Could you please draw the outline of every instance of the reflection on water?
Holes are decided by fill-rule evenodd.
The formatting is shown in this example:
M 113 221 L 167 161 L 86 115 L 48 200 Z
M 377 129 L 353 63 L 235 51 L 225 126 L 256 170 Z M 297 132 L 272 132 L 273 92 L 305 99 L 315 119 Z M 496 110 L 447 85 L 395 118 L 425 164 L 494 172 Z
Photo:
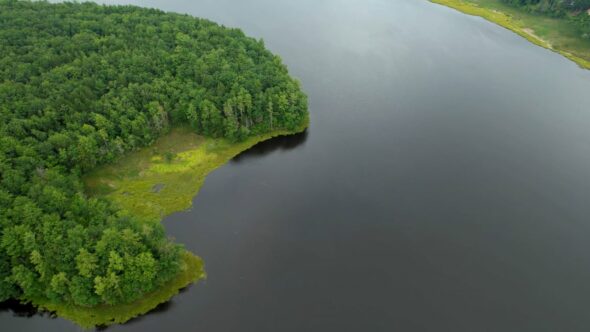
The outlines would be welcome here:
M 305 132 L 287 136 L 280 136 L 257 144 L 251 148 L 241 153 L 232 159 L 231 163 L 239 163 L 250 158 L 254 158 L 263 156 L 279 150 L 288 151 L 304 145 L 308 137 L 308 130 L 303 131 Z
M 10 312 L 16 317 L 31 317 L 37 314 L 43 315 L 44 313 L 38 311 L 35 307 L 30 304 L 23 304 L 16 300 L 12 299 L 4 302 L 0 302 L 0 312 Z
M 6 312 L 12 313 L 12 316 L 22 318 L 40 317 L 53 318 L 58 317 L 52 312 L 40 310 L 30 304 L 21 303 L 21 302 L 17 300 L 12 299 L 0 303 L 0 314 Z M 171 300 L 160 304 L 144 315 L 132 319 L 125 324 L 128 325 L 132 325 L 141 321 L 149 315 L 154 316 L 165 313 L 174 307 L 174 298 Z M 95 331 L 101 331 L 108 330 L 111 326 L 98 326 Z M 193 285 L 190 285 L 179 290 L 179 294 L 187 292 Z

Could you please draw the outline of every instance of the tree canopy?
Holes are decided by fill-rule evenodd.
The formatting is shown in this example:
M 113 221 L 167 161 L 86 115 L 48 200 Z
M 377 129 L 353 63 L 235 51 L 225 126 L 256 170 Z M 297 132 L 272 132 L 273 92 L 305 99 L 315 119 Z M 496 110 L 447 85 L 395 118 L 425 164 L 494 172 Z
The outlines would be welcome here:
M 538 11 L 547 12 L 562 12 L 576 10 L 587 10 L 590 6 L 590 0 L 502 0 L 502 1 L 518 6 L 527 7 Z
M 566 18 L 576 23 L 580 31 L 580 36 L 586 39 L 590 38 L 590 0 L 500 0 L 503 2 L 527 11 L 555 17 L 561 17 Z
M 509 3 L 516 6 L 526 7 L 532 10 L 536 10 L 536 11 L 553 13 L 557 14 L 561 14 L 568 11 L 582 10 L 586 10 L 590 8 L 590 0 L 501 0 L 504 2 Z
M 175 125 L 191 125 L 198 134 L 237 141 L 273 130 L 297 128 L 307 119 L 307 101 L 298 82 L 290 77 L 280 58 L 266 50 L 263 42 L 245 36 L 241 31 L 189 16 L 130 6 L 103 6 L 91 3 L 59 3 L 0 0 L 0 300 L 19 298 L 28 300 L 43 299 L 80 306 L 129 303 L 173 278 L 179 272 L 182 247 L 167 239 L 158 220 L 143 220 L 120 210 L 108 201 L 86 197 L 79 177 L 100 164 L 111 162 L 128 151 L 148 145 Z

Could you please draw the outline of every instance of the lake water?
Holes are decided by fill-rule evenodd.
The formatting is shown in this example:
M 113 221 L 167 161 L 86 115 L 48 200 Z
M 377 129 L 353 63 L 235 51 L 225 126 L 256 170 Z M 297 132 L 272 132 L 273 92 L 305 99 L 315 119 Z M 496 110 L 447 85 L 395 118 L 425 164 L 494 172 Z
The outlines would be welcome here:
M 208 280 L 191 287 L 155 312 L 108 331 L 338 331 L 588 331 L 590 319 L 590 72 L 491 23 L 422 0 L 306 0 L 288 1 L 266 0 L 132 1 L 132 3 L 208 18 L 229 26 L 241 27 L 248 35 L 264 39 L 268 48 L 280 55 L 308 94 L 312 125 L 306 134 L 263 143 L 210 175 L 190 210 L 165 219 L 167 232 L 205 260 Z M 17 317 L 8 308 L 0 309 L 1 331 L 75 331 L 80 329 L 68 321 L 39 316 Z

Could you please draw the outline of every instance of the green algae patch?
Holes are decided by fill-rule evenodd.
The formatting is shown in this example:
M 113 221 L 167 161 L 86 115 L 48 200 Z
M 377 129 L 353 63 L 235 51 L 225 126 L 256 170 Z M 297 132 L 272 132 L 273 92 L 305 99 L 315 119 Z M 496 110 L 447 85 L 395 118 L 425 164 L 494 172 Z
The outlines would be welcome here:
M 107 197 L 121 208 L 139 216 L 159 220 L 172 213 L 190 208 L 193 200 L 210 172 L 221 166 L 240 153 L 260 142 L 276 136 L 287 135 L 302 132 L 307 127 L 307 123 L 293 131 L 281 130 L 249 138 L 243 142 L 233 143 L 225 139 L 207 138 L 198 135 L 187 128 L 176 128 L 150 146 L 130 154 L 113 164 L 101 167 L 83 178 L 88 195 Z
M 581 38 L 574 24 L 563 19 L 541 16 L 519 10 L 506 5 L 497 0 L 429 0 L 432 2 L 452 8 L 469 15 L 478 16 L 497 24 L 514 32 L 531 42 L 537 45 L 551 50 L 560 54 L 573 61 L 583 68 L 590 69 L 590 41 Z
M 178 275 L 155 291 L 148 294 L 139 300 L 128 304 L 111 305 L 103 305 L 92 307 L 87 307 L 73 306 L 53 303 L 49 301 L 41 299 L 35 299 L 31 301 L 41 309 L 56 313 L 59 316 L 73 321 L 82 327 L 88 329 L 98 326 L 105 326 L 127 322 L 131 319 L 147 313 L 155 308 L 160 304 L 168 301 L 182 289 L 197 281 L 206 277 L 202 259 L 186 251 L 183 256 L 181 271 Z

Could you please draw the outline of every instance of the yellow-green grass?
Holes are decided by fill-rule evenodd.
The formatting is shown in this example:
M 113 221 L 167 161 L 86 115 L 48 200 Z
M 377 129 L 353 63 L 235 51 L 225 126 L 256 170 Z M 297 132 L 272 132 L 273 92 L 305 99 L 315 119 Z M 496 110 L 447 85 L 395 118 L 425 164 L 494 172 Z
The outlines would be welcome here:
M 146 218 L 160 220 L 166 215 L 189 208 L 193 199 L 202 185 L 207 174 L 224 164 L 240 153 L 260 142 L 277 136 L 295 134 L 304 131 L 308 125 L 307 121 L 301 126 L 293 130 L 277 130 L 270 133 L 250 138 L 242 142 L 232 143 L 224 139 L 205 138 L 196 134 L 189 128 L 175 128 L 168 134 L 160 138 L 151 146 L 129 154 L 113 164 L 103 166 L 90 173 L 83 178 L 88 195 L 108 198 L 129 213 Z M 200 258 L 185 250 L 183 257 L 181 272 L 173 279 L 155 291 L 145 295 L 142 299 L 130 304 L 104 305 L 93 307 L 82 307 L 51 303 L 45 299 L 31 299 L 32 303 L 43 309 L 54 312 L 59 316 L 71 320 L 85 328 L 123 323 L 133 318 L 151 311 L 160 304 L 168 301 L 183 288 L 205 277 L 204 263 Z
M 194 133 L 191 129 L 181 127 L 172 129 L 170 133 L 160 138 L 151 146 L 129 154 L 113 164 L 103 166 L 90 173 L 83 178 L 89 196 L 99 196 L 108 198 L 127 212 L 141 217 L 160 220 L 166 215 L 189 208 L 193 198 L 198 192 L 207 174 L 224 164 L 240 153 L 260 142 L 277 136 L 295 134 L 304 131 L 308 125 L 307 120 L 303 125 L 293 130 L 277 130 L 270 133 L 250 138 L 242 142 L 232 143 L 224 139 L 205 138 Z M 131 319 L 151 311 L 160 304 L 168 301 L 182 289 L 206 276 L 202 259 L 185 250 L 182 257 L 181 271 L 177 276 L 151 293 L 132 303 L 126 304 L 85 307 L 53 303 L 45 299 L 26 299 L 41 309 L 54 312 L 59 316 L 70 320 L 85 328 L 124 323 Z
M 92 307 L 71 306 L 62 304 L 58 304 L 42 299 L 35 299 L 31 302 L 41 308 L 55 313 L 59 316 L 70 320 L 87 329 L 97 326 L 106 326 L 126 322 L 131 319 L 149 312 L 155 308 L 160 304 L 168 301 L 182 289 L 195 282 L 205 277 L 204 265 L 201 259 L 187 251 L 184 251 L 181 272 L 173 279 L 158 289 L 146 295 L 139 300 L 128 304 L 110 305 L 103 305 Z
M 431 2 L 447 6 L 467 14 L 481 17 L 513 31 L 533 43 L 559 53 L 578 64 L 582 68 L 590 69 L 590 39 L 584 39 L 574 23 L 564 18 L 554 18 L 527 12 L 507 5 L 498 0 L 430 0 Z
M 224 164 L 240 153 L 258 143 L 276 136 L 293 134 L 305 130 L 307 124 L 293 131 L 279 130 L 266 134 L 252 137 L 242 142 L 232 143 L 225 139 L 206 138 L 198 135 L 188 128 L 175 128 L 167 135 L 161 138 L 151 146 L 129 154 L 114 164 L 101 167 L 86 176 L 84 180 L 89 195 L 106 197 L 122 208 L 138 216 L 159 220 L 172 213 L 190 208 L 193 199 L 201 187 L 207 174 Z

